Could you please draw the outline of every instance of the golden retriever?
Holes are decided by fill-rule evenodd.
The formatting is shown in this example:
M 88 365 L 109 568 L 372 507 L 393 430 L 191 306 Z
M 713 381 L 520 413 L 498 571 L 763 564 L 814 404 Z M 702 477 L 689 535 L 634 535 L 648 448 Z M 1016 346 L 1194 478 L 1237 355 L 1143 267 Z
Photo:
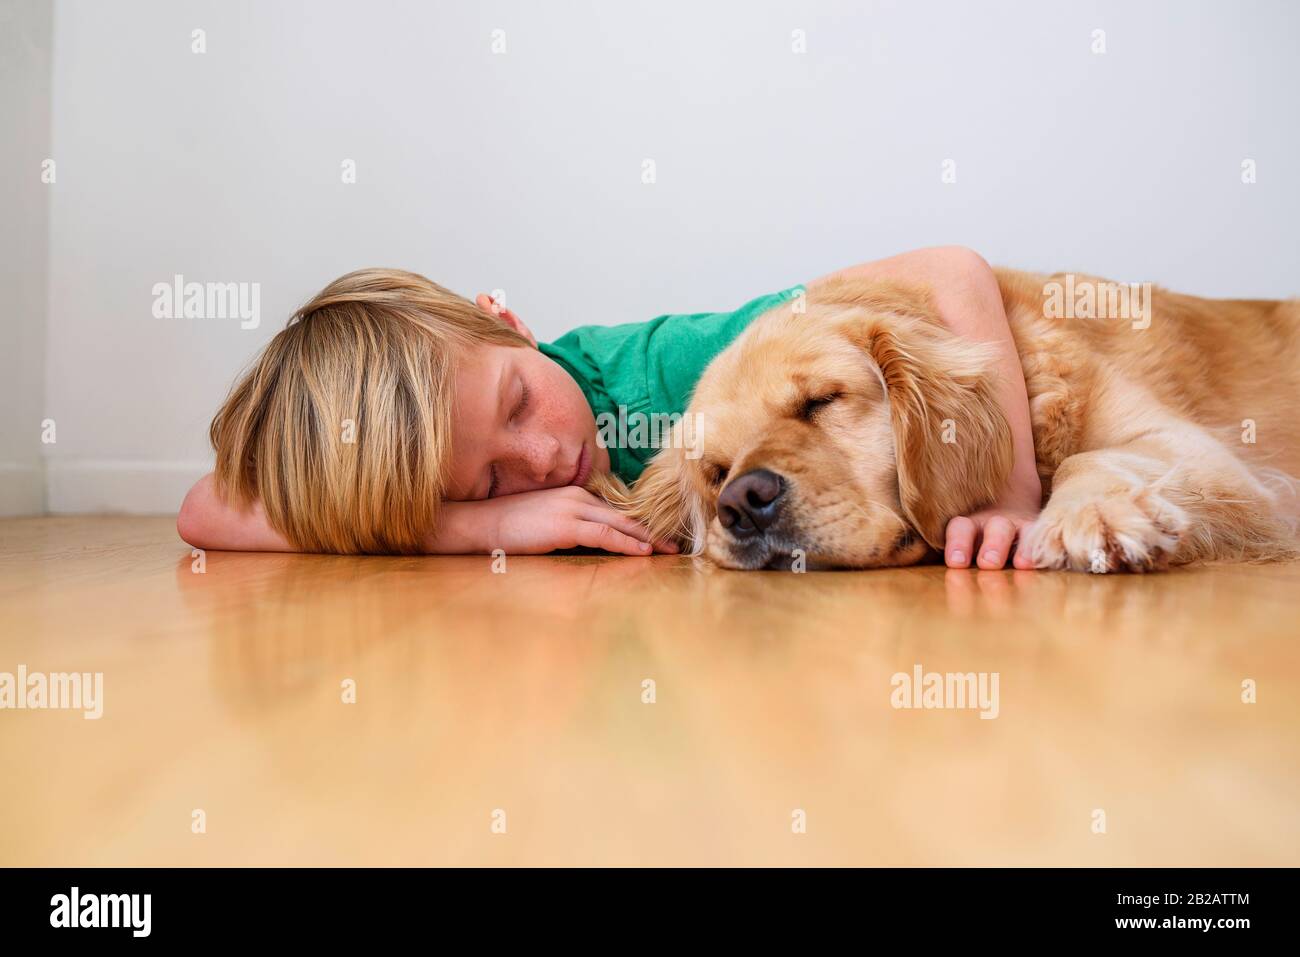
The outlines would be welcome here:
M 690 552 L 730 569 L 860 567 L 913 564 L 942 548 L 947 520 L 990 504 L 1003 487 L 1012 459 L 1008 426 L 994 399 L 989 347 L 958 338 L 937 317 L 928 290 L 889 282 L 837 278 L 814 284 L 805 297 L 764 314 L 708 366 L 696 387 L 687 413 L 631 491 L 607 475 L 589 487 Z M 1297 556 L 1295 474 L 1300 473 L 1300 301 L 1212 300 L 1155 289 L 1116 284 L 1089 276 L 1050 276 L 1000 269 L 996 274 L 1027 384 L 1038 468 L 1044 482 L 1045 507 L 1018 543 L 1039 567 L 1097 572 L 1140 571 L 1195 561 L 1284 559 Z

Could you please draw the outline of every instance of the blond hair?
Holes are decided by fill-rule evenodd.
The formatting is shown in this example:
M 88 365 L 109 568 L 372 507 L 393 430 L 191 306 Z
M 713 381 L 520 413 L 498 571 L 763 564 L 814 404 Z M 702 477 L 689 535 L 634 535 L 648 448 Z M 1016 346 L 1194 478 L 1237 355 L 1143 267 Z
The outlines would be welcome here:
M 398 270 L 365 268 L 336 279 L 294 314 L 235 385 L 210 425 L 210 438 L 216 453 L 215 484 L 221 497 L 240 503 L 260 501 L 270 525 L 300 550 L 343 553 L 418 553 L 435 531 L 449 480 L 455 359 L 460 350 L 476 343 L 531 347 L 526 336 L 483 312 L 474 304 L 418 274 Z

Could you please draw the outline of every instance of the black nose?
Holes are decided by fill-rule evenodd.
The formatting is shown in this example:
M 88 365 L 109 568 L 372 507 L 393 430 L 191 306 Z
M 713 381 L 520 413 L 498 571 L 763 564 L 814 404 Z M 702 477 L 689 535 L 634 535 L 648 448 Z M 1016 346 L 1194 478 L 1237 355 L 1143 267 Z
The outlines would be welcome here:
M 743 474 L 730 481 L 721 492 L 718 503 L 718 516 L 721 524 L 735 537 L 743 538 L 761 534 L 773 524 L 779 515 L 781 499 L 785 490 L 783 478 L 767 469 L 758 469 Z

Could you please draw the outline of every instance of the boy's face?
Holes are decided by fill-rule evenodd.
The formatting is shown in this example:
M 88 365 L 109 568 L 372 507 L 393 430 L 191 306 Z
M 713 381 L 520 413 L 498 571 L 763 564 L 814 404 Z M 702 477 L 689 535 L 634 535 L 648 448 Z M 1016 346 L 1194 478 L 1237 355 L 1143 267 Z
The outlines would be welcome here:
M 453 409 L 452 474 L 448 499 L 464 501 L 583 483 L 593 470 L 610 470 L 609 452 L 597 442 L 595 417 L 576 381 L 559 365 L 534 348 L 479 344 L 463 351 L 456 363 L 456 397 Z

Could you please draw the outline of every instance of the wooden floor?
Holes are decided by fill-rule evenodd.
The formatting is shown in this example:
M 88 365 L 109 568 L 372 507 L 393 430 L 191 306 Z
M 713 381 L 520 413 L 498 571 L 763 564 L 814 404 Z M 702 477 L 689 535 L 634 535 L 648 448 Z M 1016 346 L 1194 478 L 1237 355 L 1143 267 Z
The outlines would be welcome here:
M 1297 645 L 1300 566 L 1224 566 L 1137 577 L 912 569 L 848 573 L 736 573 L 695 566 L 689 558 L 517 557 L 495 574 L 489 557 L 402 559 L 207 553 L 201 574 L 168 519 L 106 517 L 0 521 L 0 672 L 103 672 L 103 718 L 66 710 L 0 710 L 0 748 L 7 778 L 0 794 L 0 865 L 404 864 L 1300 865 L 1300 653 Z M 974 709 L 894 709 L 890 676 L 922 671 L 998 674 L 998 717 L 983 720 Z M 1243 680 L 1257 682 L 1257 704 L 1242 703 Z

